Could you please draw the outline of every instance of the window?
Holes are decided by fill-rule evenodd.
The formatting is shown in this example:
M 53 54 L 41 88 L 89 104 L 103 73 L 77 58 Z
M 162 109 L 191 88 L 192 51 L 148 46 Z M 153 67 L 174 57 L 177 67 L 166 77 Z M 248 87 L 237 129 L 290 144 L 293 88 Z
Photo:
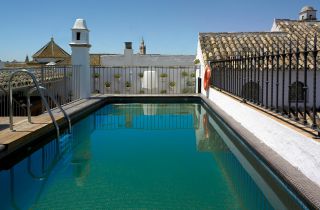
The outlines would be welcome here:
M 303 101 L 304 99 L 304 84 L 301 82 L 293 82 L 291 86 L 289 92 L 289 100 L 292 101 Z
M 79 32 L 77 32 L 76 35 L 76 40 L 80 40 L 81 36 L 80 38 L 81 33 Z

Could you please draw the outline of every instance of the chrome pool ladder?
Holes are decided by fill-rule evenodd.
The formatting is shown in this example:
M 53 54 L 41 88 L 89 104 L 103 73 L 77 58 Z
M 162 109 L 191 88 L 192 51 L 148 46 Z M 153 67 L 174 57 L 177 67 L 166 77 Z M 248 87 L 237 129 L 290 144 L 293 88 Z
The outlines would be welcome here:
M 30 99 L 30 94 L 37 90 L 39 93 L 42 101 L 54 125 L 56 130 L 58 140 L 59 138 L 60 140 L 60 132 L 58 124 L 55 119 L 51 110 L 48 103 L 47 99 L 44 97 L 43 90 L 46 90 L 47 94 L 61 111 L 68 122 L 69 125 L 68 132 L 71 133 L 71 121 L 69 116 L 68 115 L 58 102 L 47 89 L 39 85 L 39 84 L 34 74 L 24 69 L 22 70 L 18 70 L 12 73 L 9 80 L 9 85 L 10 107 L 10 115 L 9 119 L 10 123 L 10 129 L 13 130 L 13 99 L 12 80 L 16 74 L 20 73 L 24 73 L 28 75 L 32 78 L 35 87 L 30 89 L 27 94 L 27 105 L 28 121 L 31 123 Z

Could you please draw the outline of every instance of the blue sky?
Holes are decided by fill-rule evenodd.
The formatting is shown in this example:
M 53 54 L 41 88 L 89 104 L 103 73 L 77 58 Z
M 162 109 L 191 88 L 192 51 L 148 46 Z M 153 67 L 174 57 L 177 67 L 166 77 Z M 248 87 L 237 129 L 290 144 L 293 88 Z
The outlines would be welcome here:
M 69 53 L 71 52 L 69 45 L 71 34 L 70 30 L 76 18 L 85 18 L 90 31 L 91 53 L 122 53 L 124 41 L 133 41 L 133 49 L 137 52 L 142 35 L 144 37 L 147 48 L 147 53 L 176 54 L 195 54 L 198 34 L 200 32 L 227 32 L 250 31 L 269 31 L 274 18 L 284 18 L 297 19 L 300 9 L 305 5 L 311 5 L 320 10 L 320 0 L 160 0 L 156 1 L 150 0 L 116 0 L 112 1 L 102 0 L 30 0 L 26 1 L 20 0 L 2 0 L 0 16 L 1 31 L 0 36 L 0 59 L 4 61 L 9 60 L 23 60 L 27 54 L 31 56 L 54 36 L 56 42 Z

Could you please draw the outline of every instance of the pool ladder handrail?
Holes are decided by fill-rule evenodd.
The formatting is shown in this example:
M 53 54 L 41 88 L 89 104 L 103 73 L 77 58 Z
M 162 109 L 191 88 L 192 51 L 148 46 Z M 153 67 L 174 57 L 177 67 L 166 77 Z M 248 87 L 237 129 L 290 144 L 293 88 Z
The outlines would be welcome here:
M 10 124 L 10 130 L 14 131 L 13 126 L 13 96 L 12 80 L 16 74 L 20 73 L 24 73 L 30 76 L 31 77 L 36 89 L 39 93 L 45 107 L 56 129 L 57 136 L 58 140 L 60 138 L 60 134 L 59 127 L 54 117 L 47 101 L 43 94 L 42 89 L 39 84 L 34 74 L 27 70 L 23 69 L 22 70 L 18 70 L 12 73 L 11 73 L 9 81 L 9 99 L 10 104 L 9 108 L 10 114 L 9 118 Z M 69 117 L 67 118 L 69 121 L 69 129 L 71 126 L 71 125 Z M 70 132 L 72 130 L 69 130 L 69 131 Z
M 68 133 L 71 134 L 71 121 L 69 116 L 65 111 L 60 104 L 47 89 L 48 88 L 42 87 L 44 86 L 39 86 L 39 89 L 46 91 L 47 94 L 55 104 L 60 110 L 63 114 L 68 123 Z M 30 98 L 30 94 L 37 90 L 37 89 L 38 88 L 34 87 L 30 89 L 27 94 L 27 104 L 28 122 L 31 123 L 32 123 L 31 118 L 31 114 L 30 105 L 31 107 Z

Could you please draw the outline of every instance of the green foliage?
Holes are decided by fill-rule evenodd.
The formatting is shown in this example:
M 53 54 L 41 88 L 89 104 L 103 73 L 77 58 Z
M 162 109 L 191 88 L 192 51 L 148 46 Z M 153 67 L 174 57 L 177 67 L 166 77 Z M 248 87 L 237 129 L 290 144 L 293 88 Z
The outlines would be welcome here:
M 99 78 L 100 76 L 101 75 L 97 72 L 96 72 L 92 75 L 94 79 L 95 78 Z
M 116 79 L 120 79 L 121 78 L 121 74 L 114 74 L 114 78 Z
M 130 87 L 132 86 L 130 82 L 128 81 L 125 82 L 125 87 L 129 88 Z
M 175 87 L 176 83 L 174 81 L 170 81 L 169 84 L 170 87 Z
M 160 93 L 162 94 L 166 94 L 167 92 L 167 90 L 161 90 Z
M 104 83 L 104 84 L 106 88 L 112 87 L 111 86 L 111 82 L 107 81 Z
M 182 71 L 181 74 L 182 77 L 187 77 L 189 75 L 186 71 Z
M 73 72 L 67 72 L 66 77 L 71 78 L 73 74 L 71 73 Z
M 167 73 L 161 73 L 160 76 L 161 78 L 165 78 L 169 76 L 168 75 Z
M 194 82 L 190 80 L 189 79 L 186 83 L 187 86 L 194 86 Z

